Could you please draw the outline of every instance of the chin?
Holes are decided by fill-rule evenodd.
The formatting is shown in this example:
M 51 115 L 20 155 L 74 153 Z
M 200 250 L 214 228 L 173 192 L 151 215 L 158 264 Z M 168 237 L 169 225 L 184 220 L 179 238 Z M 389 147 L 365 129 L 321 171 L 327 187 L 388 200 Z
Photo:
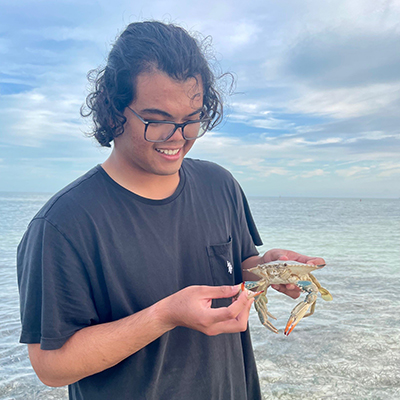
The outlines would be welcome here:
M 179 160 L 170 165 L 161 165 L 157 167 L 154 168 L 154 173 L 158 175 L 163 175 L 167 176 L 174 175 L 179 172 L 180 169 L 182 165 L 183 160 Z

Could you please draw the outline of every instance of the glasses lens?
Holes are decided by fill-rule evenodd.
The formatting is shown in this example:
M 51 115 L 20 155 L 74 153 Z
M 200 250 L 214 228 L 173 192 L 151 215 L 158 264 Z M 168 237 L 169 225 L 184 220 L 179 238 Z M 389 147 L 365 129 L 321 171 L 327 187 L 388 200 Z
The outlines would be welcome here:
M 184 128 L 184 138 L 188 140 L 195 139 L 200 136 L 200 131 L 201 125 L 200 121 L 195 122 L 197 123 L 193 123 L 187 124 Z
M 173 124 L 159 123 L 149 123 L 147 127 L 146 135 L 146 139 L 150 141 L 157 142 L 162 142 L 168 140 L 172 133 L 175 129 L 175 125 Z
M 187 140 L 193 140 L 202 137 L 206 132 L 209 126 L 211 119 L 212 118 L 203 118 L 203 119 L 195 121 L 195 122 L 187 124 L 184 129 L 184 138 Z

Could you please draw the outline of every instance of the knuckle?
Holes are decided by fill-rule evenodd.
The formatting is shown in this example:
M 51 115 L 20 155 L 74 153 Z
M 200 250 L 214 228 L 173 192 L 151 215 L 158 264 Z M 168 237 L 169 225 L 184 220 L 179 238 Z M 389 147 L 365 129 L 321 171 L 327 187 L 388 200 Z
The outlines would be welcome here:
M 228 308 L 226 310 L 225 317 L 227 320 L 234 319 L 236 317 L 235 313 L 232 309 Z
M 213 328 L 209 328 L 205 330 L 204 333 L 208 336 L 215 336 L 219 333 Z
M 200 317 L 199 324 L 202 328 L 207 330 L 211 326 L 212 322 L 210 318 L 206 316 L 205 316 L 201 318 Z
M 231 288 L 227 286 L 220 286 L 220 288 L 219 288 L 222 295 L 229 295 L 231 292 Z
M 240 303 L 243 307 L 247 305 L 249 300 L 248 297 L 248 293 L 246 292 L 245 291 L 241 297 L 240 302 Z

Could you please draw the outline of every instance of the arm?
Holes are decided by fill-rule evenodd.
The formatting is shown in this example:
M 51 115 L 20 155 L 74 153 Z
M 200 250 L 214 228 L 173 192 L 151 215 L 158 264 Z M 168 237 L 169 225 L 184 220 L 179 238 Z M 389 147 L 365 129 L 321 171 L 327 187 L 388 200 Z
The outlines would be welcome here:
M 50 386 L 62 386 L 70 384 L 111 367 L 138 351 L 167 332 L 178 326 L 183 326 L 200 331 L 208 335 L 216 335 L 222 333 L 240 332 L 246 330 L 249 312 L 253 299 L 248 299 L 245 291 L 229 307 L 211 308 L 211 300 L 217 298 L 229 298 L 238 293 L 239 286 L 232 287 L 228 286 L 215 287 L 203 286 L 190 286 L 162 300 L 146 309 L 117 321 L 83 328 L 74 334 L 59 350 L 40 350 L 40 344 L 28 344 L 30 360 L 35 371 L 42 382 Z
M 260 264 L 278 260 L 290 260 L 317 265 L 320 264 L 325 264 L 324 259 L 319 257 L 309 257 L 298 253 L 293 251 L 280 249 L 273 249 L 268 251 L 262 256 L 254 256 L 247 259 L 242 262 L 242 269 L 245 270 L 256 266 Z M 286 285 L 272 285 L 273 288 L 293 298 L 298 298 L 300 295 L 300 289 L 296 286 L 292 284 Z M 259 280 L 260 278 L 244 270 L 243 275 L 244 280 Z

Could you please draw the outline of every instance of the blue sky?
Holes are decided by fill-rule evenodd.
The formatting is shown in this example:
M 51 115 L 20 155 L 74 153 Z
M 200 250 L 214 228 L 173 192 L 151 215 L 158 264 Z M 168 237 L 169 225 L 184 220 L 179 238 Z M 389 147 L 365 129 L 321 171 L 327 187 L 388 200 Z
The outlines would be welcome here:
M 103 64 L 113 41 L 129 22 L 156 19 L 181 25 L 189 31 L 211 36 L 215 55 L 221 70 L 234 72 L 236 78 L 235 92 L 226 98 L 226 120 L 217 130 L 209 132 L 195 144 L 189 156 L 215 161 L 230 170 L 239 181 L 248 195 L 331 197 L 400 197 L 400 1 L 358 0 L 309 0 L 273 1 L 269 0 L 237 1 L 204 0 L 198 5 L 182 0 L 134 1 L 19 0 L 1 1 L 0 24 L 0 191 L 34 191 L 55 192 L 95 165 L 104 161 L 110 152 L 83 135 L 90 128 L 78 113 L 86 95 L 88 71 Z

